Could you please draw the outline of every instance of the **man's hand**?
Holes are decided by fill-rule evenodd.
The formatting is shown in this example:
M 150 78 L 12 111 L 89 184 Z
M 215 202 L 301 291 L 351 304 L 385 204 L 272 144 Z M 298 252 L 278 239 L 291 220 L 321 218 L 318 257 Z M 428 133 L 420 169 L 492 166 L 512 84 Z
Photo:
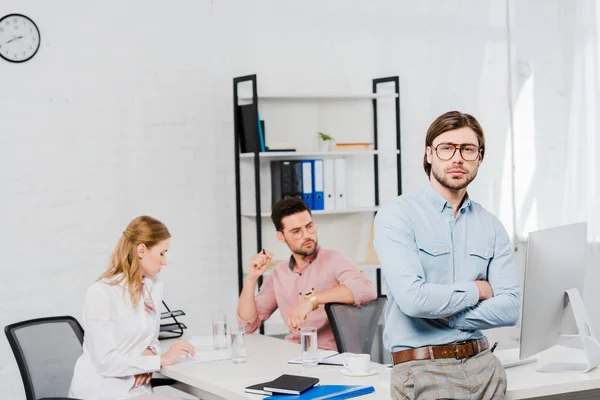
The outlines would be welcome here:
M 248 266 L 248 270 L 247 279 L 254 281 L 258 280 L 259 277 L 262 276 L 268 267 L 273 257 L 273 253 L 264 250 L 259 253 L 252 256 L 249 261 Z
M 493 290 L 491 286 L 488 281 L 482 280 L 478 280 L 474 282 L 476 284 L 479 291 L 479 301 L 484 300 L 492 298 L 494 295 Z
M 298 305 L 291 310 L 289 314 L 286 322 L 290 330 L 294 331 L 306 322 L 306 318 L 308 314 L 312 311 L 313 305 L 311 301 L 307 299 L 303 299 Z

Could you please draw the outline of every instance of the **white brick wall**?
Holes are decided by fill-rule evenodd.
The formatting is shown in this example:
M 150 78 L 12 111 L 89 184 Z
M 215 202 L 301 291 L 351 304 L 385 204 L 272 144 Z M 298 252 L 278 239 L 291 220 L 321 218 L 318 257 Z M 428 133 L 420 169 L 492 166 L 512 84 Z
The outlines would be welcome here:
M 424 131 L 435 116 L 452 108 L 475 114 L 485 127 L 490 151 L 473 192 L 478 200 L 497 213 L 503 203 L 501 170 L 507 156 L 504 144 L 508 133 L 506 51 L 504 1 L 357 1 L 307 1 L 299 2 L 223 0 L 140 1 L 2 0 L 0 14 L 18 12 L 31 16 L 41 29 L 42 47 L 34 60 L 19 66 L 0 61 L 0 316 L 0 326 L 22 319 L 61 314 L 79 316 L 85 288 L 101 273 L 121 230 L 136 215 L 150 214 L 166 222 L 173 235 L 169 264 L 163 273 L 168 303 L 189 313 L 184 320 L 193 332 L 208 333 L 209 312 L 218 307 L 233 310 L 237 299 L 235 237 L 231 78 L 257 72 L 261 89 L 268 91 L 369 91 L 372 77 L 401 75 L 404 184 L 405 191 L 424 184 L 421 156 Z M 5 339 L 0 341 L 0 399 L 23 399 L 19 374 Z

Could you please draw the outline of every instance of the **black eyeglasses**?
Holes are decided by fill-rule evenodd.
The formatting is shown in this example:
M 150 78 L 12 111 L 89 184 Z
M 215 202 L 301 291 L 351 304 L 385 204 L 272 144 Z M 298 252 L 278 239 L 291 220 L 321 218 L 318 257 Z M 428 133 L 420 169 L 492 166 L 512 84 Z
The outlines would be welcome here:
M 445 143 L 441 143 L 435 147 L 435 151 L 437 156 L 440 160 L 446 161 L 451 159 L 455 154 L 458 148 L 461 156 L 465 161 L 474 161 L 478 159 L 480 153 L 480 149 L 478 146 L 471 144 L 461 144 Z

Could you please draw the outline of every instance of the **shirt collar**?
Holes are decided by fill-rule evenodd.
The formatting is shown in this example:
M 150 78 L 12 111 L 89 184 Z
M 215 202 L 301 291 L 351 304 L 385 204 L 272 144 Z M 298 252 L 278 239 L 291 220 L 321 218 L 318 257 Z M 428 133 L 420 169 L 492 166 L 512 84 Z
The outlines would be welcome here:
M 303 261 L 304 261 L 303 264 L 300 269 L 302 269 L 313 262 L 317 257 L 321 248 L 320 244 L 313 255 L 305 257 Z M 293 271 L 295 264 L 295 258 L 291 254 L 290 259 L 288 264 L 290 271 Z
M 425 193 L 428 198 L 440 213 L 444 211 L 446 207 L 447 208 L 451 208 L 451 205 L 430 185 L 428 185 L 425 190 Z M 470 208 L 472 207 L 472 203 L 469 196 L 467 191 L 461 205 L 460 210 L 468 207 Z

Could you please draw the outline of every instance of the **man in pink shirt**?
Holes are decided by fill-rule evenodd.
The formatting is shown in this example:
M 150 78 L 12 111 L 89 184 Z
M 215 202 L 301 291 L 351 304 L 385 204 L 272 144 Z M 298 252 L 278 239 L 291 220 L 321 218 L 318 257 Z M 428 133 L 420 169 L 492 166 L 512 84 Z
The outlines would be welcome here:
M 279 201 L 273 208 L 271 217 L 276 229 L 279 241 L 287 244 L 292 253 L 290 259 L 281 263 L 274 267 L 272 273 L 265 278 L 259 292 L 255 298 L 255 291 L 258 279 L 265 272 L 274 254 L 265 250 L 252 256 L 248 265 L 248 272 L 238 304 L 238 320 L 246 325 L 246 331 L 252 333 L 278 308 L 290 331 L 284 339 L 300 343 L 300 327 L 304 325 L 318 328 L 318 348 L 337 351 L 335 340 L 325 310 L 321 305 L 333 302 L 359 305 L 374 300 L 377 296 L 375 285 L 352 261 L 337 251 L 320 248 L 318 244 L 316 224 L 307 205 L 301 199 L 291 198 Z

